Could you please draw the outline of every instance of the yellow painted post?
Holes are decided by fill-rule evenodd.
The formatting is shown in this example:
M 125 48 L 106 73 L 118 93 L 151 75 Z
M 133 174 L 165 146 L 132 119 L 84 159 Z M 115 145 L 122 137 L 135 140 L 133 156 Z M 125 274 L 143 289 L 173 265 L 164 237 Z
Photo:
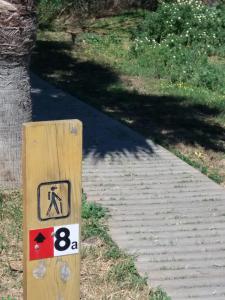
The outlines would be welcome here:
M 24 300 L 80 300 L 80 226 L 81 204 L 81 173 L 82 151 L 82 125 L 80 121 L 75 120 L 27 123 L 23 127 L 23 180 L 24 202 L 24 219 L 23 223 L 24 241 Z

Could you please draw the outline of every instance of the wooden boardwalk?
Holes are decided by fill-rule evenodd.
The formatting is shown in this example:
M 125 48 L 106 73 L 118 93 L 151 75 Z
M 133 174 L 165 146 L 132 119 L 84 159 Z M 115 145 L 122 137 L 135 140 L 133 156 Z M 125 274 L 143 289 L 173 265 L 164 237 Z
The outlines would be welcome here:
M 33 82 L 34 118 L 38 120 L 72 118 L 78 118 L 84 122 L 84 145 L 83 186 L 89 200 L 94 200 L 108 208 L 111 214 L 110 223 L 110 229 L 113 238 L 121 248 L 132 254 L 136 254 L 136 264 L 140 274 L 147 274 L 150 285 L 154 287 L 160 286 L 167 291 L 173 300 L 225 300 L 225 190 L 221 187 L 161 147 L 101 113 L 80 101 L 34 77 Z

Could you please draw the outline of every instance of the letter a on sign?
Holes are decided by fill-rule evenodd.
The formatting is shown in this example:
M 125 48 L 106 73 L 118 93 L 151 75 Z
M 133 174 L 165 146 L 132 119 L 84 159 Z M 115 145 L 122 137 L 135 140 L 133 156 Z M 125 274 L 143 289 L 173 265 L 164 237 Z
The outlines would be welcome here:
M 53 300 L 57 299 L 70 300 L 80 300 L 80 290 L 79 286 L 80 278 L 80 221 L 81 199 L 81 172 L 82 150 L 82 125 L 80 121 L 76 120 L 68 120 L 64 121 L 40 122 L 23 124 L 23 175 L 24 199 L 24 300 Z

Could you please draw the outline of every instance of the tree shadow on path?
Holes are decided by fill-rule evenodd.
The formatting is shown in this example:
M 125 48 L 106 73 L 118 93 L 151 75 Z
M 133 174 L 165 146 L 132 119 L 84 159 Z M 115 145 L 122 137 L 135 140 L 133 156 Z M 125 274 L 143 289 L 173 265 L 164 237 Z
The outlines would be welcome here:
M 213 118 L 221 113 L 220 109 L 192 103 L 183 97 L 148 95 L 139 94 L 135 91 L 120 89 L 120 79 L 116 73 L 108 67 L 97 64 L 91 61 L 79 61 L 67 53 L 70 49 L 69 43 L 43 41 L 38 43 L 33 55 L 32 68 L 36 73 L 73 95 L 94 106 L 101 111 L 108 113 L 117 119 L 128 123 L 131 128 L 142 133 L 147 137 L 160 139 L 164 144 L 174 145 L 181 142 L 185 145 L 199 145 L 207 149 L 219 152 L 224 151 L 225 135 L 224 128 L 214 122 Z M 116 121 L 109 118 L 90 107 L 58 90 L 58 92 L 45 83 L 41 82 L 37 78 L 33 80 L 33 120 L 80 119 L 84 124 L 84 156 L 91 152 L 98 159 L 107 155 L 132 153 L 137 156 L 143 151 L 152 154 L 154 150 L 154 145 L 149 143 L 138 134 L 121 125 Z
M 135 158 L 140 158 L 143 152 L 152 155 L 154 146 L 153 143 L 146 141 L 142 136 L 123 125 L 119 122 L 109 117 L 74 97 L 40 79 L 35 75 L 31 75 L 32 87 L 33 121 L 59 120 L 66 119 L 78 119 L 82 121 L 84 129 L 84 156 L 92 155 L 96 160 L 105 158 L 107 156 L 113 160 L 115 156 L 118 158 L 118 156 L 133 154 Z M 118 80 L 116 74 L 105 68 L 96 64 L 87 62 L 77 63 L 74 67 L 74 61 L 71 61 L 69 56 L 65 55 L 56 58 L 60 60 L 60 65 L 66 70 L 75 67 L 77 72 L 81 74 L 87 74 L 87 78 L 76 78 L 71 74 L 74 81 L 74 88 L 76 91 L 76 82 L 79 86 L 79 88 L 89 92 L 97 90 L 98 88 L 99 92 L 106 89 L 109 84 Z M 71 79 L 68 74 L 68 78 L 62 78 L 64 83 L 71 83 Z M 50 62 L 54 64 L 56 56 L 53 55 Z M 65 86 L 58 85 L 54 78 L 54 82 L 58 87 L 65 88 Z M 51 74 L 51 68 L 44 71 Z M 101 82 L 97 81 L 101 76 Z M 63 46 L 60 42 L 59 48 Z M 41 64 L 45 62 L 40 59 Z M 45 64 L 46 68 L 48 68 L 48 64 Z M 57 68 L 56 63 L 54 68 Z

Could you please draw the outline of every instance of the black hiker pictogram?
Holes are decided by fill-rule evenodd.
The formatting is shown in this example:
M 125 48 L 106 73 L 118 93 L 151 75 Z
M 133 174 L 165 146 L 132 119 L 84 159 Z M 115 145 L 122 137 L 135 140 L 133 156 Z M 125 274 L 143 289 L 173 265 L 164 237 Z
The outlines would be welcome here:
M 52 186 L 51 189 L 52 190 L 48 192 L 48 199 L 50 202 L 51 200 L 50 205 L 47 211 L 47 216 L 51 215 L 50 214 L 50 212 L 53 206 L 54 206 L 55 210 L 57 214 L 58 215 L 62 214 L 62 200 L 55 192 L 55 191 L 57 188 L 56 186 Z M 59 207 L 58 205 L 57 203 L 59 203 Z

